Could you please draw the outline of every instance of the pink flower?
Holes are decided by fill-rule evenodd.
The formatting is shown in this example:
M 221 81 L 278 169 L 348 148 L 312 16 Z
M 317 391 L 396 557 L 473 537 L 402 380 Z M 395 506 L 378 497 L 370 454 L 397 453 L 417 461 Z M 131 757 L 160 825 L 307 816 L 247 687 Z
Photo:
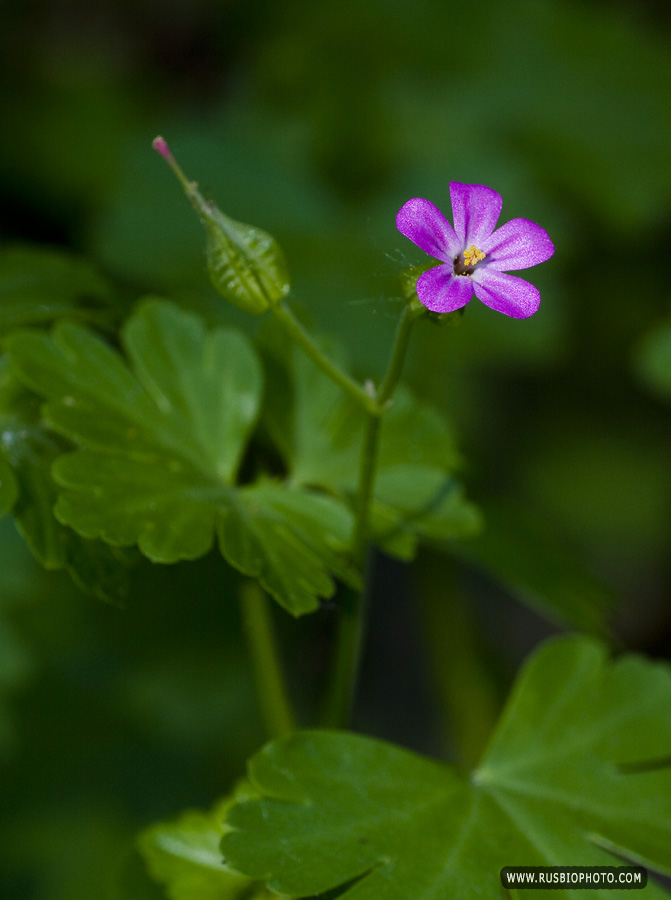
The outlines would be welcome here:
M 427 253 L 443 263 L 422 274 L 416 284 L 418 298 L 429 310 L 440 313 L 455 311 L 465 306 L 474 292 L 480 301 L 491 308 L 514 318 L 525 318 L 535 313 L 540 305 L 540 294 L 537 288 L 525 280 L 506 272 L 531 267 L 549 259 L 554 254 L 554 246 L 545 230 L 531 220 L 516 218 L 494 231 L 502 208 L 502 197 L 489 187 L 450 182 L 450 193 L 455 227 L 450 224 L 437 207 L 428 200 L 416 198 L 406 202 L 397 214 L 396 223 L 399 231 Z

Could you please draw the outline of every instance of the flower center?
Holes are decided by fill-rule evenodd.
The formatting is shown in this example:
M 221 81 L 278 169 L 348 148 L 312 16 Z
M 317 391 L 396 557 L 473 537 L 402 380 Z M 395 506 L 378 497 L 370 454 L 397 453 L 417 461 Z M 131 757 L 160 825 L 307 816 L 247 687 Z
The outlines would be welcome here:
M 462 254 L 455 259 L 454 270 L 455 274 L 460 275 L 470 275 L 477 264 L 485 259 L 486 255 L 483 251 L 475 247 L 472 243 L 469 248 L 464 250 Z
M 470 248 L 464 251 L 464 265 L 469 267 L 473 266 L 478 262 L 484 259 L 486 255 L 484 252 L 478 249 L 472 244 L 471 244 Z

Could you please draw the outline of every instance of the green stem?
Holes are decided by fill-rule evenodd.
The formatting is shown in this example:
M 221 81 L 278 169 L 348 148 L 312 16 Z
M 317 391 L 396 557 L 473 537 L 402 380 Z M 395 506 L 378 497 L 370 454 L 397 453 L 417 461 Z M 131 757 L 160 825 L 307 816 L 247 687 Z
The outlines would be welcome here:
M 285 329 L 293 341 L 299 346 L 321 371 L 325 374 L 345 392 L 351 396 L 371 414 L 378 415 L 378 410 L 375 399 L 369 394 L 350 376 L 330 360 L 323 352 L 285 304 L 279 303 L 272 306 L 272 312 Z
M 198 214 L 208 219 L 212 220 L 213 206 L 202 195 L 198 189 L 197 182 L 189 180 L 172 154 L 165 140 L 161 137 L 157 137 L 153 143 L 154 148 L 160 153 L 167 162 L 179 181 L 192 205 Z
M 351 554 L 354 564 L 361 569 L 365 561 L 368 539 L 368 530 L 369 516 L 378 458 L 379 435 L 381 422 L 381 417 L 370 415 L 366 419 L 360 462 L 355 525 L 353 534 Z
M 266 596 L 256 581 L 247 581 L 242 585 L 240 598 L 244 625 L 246 630 L 259 701 L 263 718 L 270 737 L 277 738 L 296 728 L 295 720 L 289 699 L 274 639 L 270 605 Z
M 366 617 L 368 578 L 363 570 L 363 586 L 360 591 L 347 587 L 343 591 L 332 672 L 323 720 L 327 726 L 345 728 L 350 721 L 363 646 Z M 366 423 L 360 466 L 357 512 L 352 543 L 352 559 L 358 569 L 365 570 L 368 539 L 368 522 L 377 458 L 380 417 L 376 415 L 368 415 Z
M 415 320 L 425 314 L 427 310 L 418 304 L 409 304 L 405 306 L 397 328 L 392 355 L 387 371 L 376 394 L 376 404 L 383 411 L 388 401 L 391 397 L 399 381 L 406 358 L 410 335 L 412 326 Z
M 284 303 L 280 302 L 272 305 L 271 309 L 276 318 L 283 326 L 290 337 L 322 371 L 346 393 L 353 397 L 370 415 L 381 415 L 382 409 L 373 397 L 354 379 L 329 359 Z M 200 192 L 196 182 L 189 180 L 175 159 L 164 139 L 159 136 L 153 141 L 153 146 L 167 162 L 179 181 L 192 205 L 200 216 L 218 226 L 219 222 L 216 218 L 216 207 L 207 201 Z
M 356 514 L 351 553 L 354 564 L 361 570 L 365 569 L 368 546 L 370 513 L 377 467 L 381 418 L 400 378 L 407 352 L 412 323 L 425 310 L 406 306 L 400 321 L 389 366 L 375 397 L 375 408 L 368 410 L 360 459 Z M 327 697 L 324 720 L 330 727 L 345 727 L 349 724 L 358 677 L 366 623 L 367 593 L 367 578 L 364 570 L 363 588 L 358 592 L 348 589 L 344 592 L 331 680 Z

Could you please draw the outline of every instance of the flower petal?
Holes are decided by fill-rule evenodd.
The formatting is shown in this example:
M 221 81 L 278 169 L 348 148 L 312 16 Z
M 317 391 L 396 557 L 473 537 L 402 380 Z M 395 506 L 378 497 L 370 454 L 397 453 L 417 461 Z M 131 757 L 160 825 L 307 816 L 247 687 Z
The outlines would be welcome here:
M 510 221 L 497 230 L 479 247 L 486 255 L 486 266 L 499 271 L 507 271 L 527 268 L 543 262 L 552 256 L 555 248 L 547 233 L 542 227 L 527 219 L 517 218 Z
M 399 211 L 396 218 L 396 223 L 398 230 L 428 254 L 444 262 L 452 262 L 463 248 L 451 225 L 437 207 L 428 200 L 415 198 L 407 201 Z
M 527 318 L 536 312 L 540 304 L 540 293 L 536 287 L 522 278 L 499 272 L 490 267 L 484 267 L 476 269 L 471 277 L 474 292 L 480 301 L 492 309 L 514 318 Z
M 502 198 L 497 192 L 490 188 L 482 185 L 473 185 L 451 182 L 450 191 L 453 213 L 454 229 L 460 240 L 461 250 L 473 243 L 477 248 L 482 249 L 482 245 L 490 236 L 496 226 L 502 207 Z
M 471 279 L 466 276 L 455 276 L 451 265 L 441 265 L 433 268 L 424 273 L 417 281 L 416 289 L 419 300 L 431 311 L 439 313 L 451 312 L 461 308 L 467 304 L 472 297 L 473 289 Z

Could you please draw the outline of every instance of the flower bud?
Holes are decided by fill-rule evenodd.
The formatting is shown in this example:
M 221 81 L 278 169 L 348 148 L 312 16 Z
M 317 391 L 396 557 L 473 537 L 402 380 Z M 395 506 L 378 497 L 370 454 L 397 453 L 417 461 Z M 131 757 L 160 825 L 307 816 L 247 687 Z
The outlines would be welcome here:
M 220 211 L 215 204 L 206 200 L 199 191 L 196 183 L 188 180 L 176 162 L 163 138 L 157 137 L 153 143 L 154 148 L 164 157 L 174 171 L 206 229 L 206 255 L 211 282 L 219 294 L 227 300 L 250 314 L 260 315 L 277 303 L 288 293 L 290 286 L 286 263 L 280 247 L 272 236 L 258 228 L 235 221 Z

